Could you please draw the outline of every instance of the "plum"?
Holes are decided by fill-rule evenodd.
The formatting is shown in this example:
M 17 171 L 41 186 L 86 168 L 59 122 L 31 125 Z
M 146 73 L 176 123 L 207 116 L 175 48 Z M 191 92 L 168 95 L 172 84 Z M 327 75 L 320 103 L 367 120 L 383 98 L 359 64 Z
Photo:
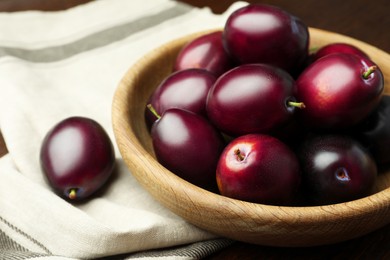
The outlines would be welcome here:
M 182 48 L 177 57 L 174 66 L 175 71 L 192 68 L 199 68 L 204 69 L 209 71 L 218 77 L 219 76 L 234 66 L 233 61 L 224 48 L 222 42 L 222 31 L 216 31 L 198 37 L 188 43 Z
M 48 181 L 57 193 L 67 199 L 76 200 L 80 200 L 88 198 L 105 184 L 113 172 L 115 164 L 115 154 L 112 142 L 104 129 L 99 123 L 92 119 L 84 117 L 75 116 L 64 119 L 55 125 L 46 135 L 42 143 L 40 153 L 40 159 L 41 167 L 46 176 Z
M 176 108 L 172 108 L 167 110 L 159 117 L 152 127 L 151 134 L 154 151 L 158 162 L 175 174 L 189 182 L 210 191 L 216 192 L 217 188 L 215 176 L 217 162 L 222 151 L 225 145 L 224 139 L 218 130 L 208 122 L 205 118 L 190 111 Z
M 219 129 L 226 134 L 234 136 L 253 133 L 269 133 L 286 124 L 290 121 L 296 107 L 301 107 L 302 103 L 296 103 L 293 95 L 295 88 L 295 82 L 289 74 L 280 68 L 265 64 L 249 64 L 239 66 L 231 70 L 220 76 L 210 90 L 206 102 L 206 109 L 209 120 Z
M 328 45 L 323 46 L 314 53 L 313 57 L 313 61 L 317 60 L 327 55 L 329 55 L 335 53 L 345 53 L 354 54 L 360 56 L 361 58 L 369 60 L 371 58 L 364 51 L 357 47 L 351 44 L 339 42 L 335 42 L 337 43 L 326 44 Z
M 224 27 L 223 36 L 224 45 L 227 51 L 235 60 L 241 64 L 256 63 L 267 63 L 281 68 L 294 75 L 303 65 L 308 56 L 309 34 L 308 27 L 303 21 L 289 13 L 275 6 L 260 4 L 249 4 L 233 12 L 228 18 Z
M 301 74 L 296 81 L 296 91 L 295 96 L 298 101 L 304 103 L 306 109 L 300 109 L 297 113 L 300 120 L 307 126 L 311 128 L 332 130 L 350 127 L 357 124 L 372 112 L 376 108 L 379 103 L 384 90 L 384 80 L 383 75 L 379 67 L 369 60 L 362 59 L 358 56 L 353 54 L 337 53 L 327 55 L 308 66 Z
M 164 111 L 170 108 L 176 108 L 185 109 L 206 117 L 206 101 L 208 93 L 214 83 L 217 79 L 215 75 L 208 71 L 203 69 L 185 69 L 174 72 L 166 77 L 157 87 L 153 92 L 148 101 L 148 104 L 151 104 L 158 114 L 163 115 Z M 146 122 L 150 129 L 156 118 L 146 106 L 144 111 Z
M 259 134 L 247 134 L 239 137 L 230 142 L 224 150 L 219 159 L 216 176 L 218 185 L 221 195 L 233 198 L 251 202 L 275 205 L 290 205 L 296 200 L 301 180 L 301 176 L 299 162 L 294 152 L 278 139 L 271 136 Z
M 339 203 L 361 198 L 371 194 L 377 177 L 377 167 L 372 157 L 363 147 L 359 142 L 347 136 L 337 134 L 326 134 L 318 135 L 314 134 L 307 138 L 298 153 L 302 169 L 303 190 L 307 201 L 312 205 L 323 205 Z
M 372 155 L 376 162 L 378 166 L 384 167 L 388 167 L 390 164 L 390 95 L 383 95 L 378 107 L 366 118 L 362 122 L 352 129 L 348 130 L 350 134 L 363 144 L 363 145 Z

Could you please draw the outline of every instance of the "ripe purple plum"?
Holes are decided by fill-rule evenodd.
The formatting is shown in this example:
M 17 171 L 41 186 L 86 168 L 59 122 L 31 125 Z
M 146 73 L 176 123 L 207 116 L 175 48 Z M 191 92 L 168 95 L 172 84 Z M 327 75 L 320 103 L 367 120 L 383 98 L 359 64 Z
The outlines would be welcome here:
M 364 51 L 357 47 L 351 44 L 339 42 L 335 43 L 328 44 L 322 47 L 315 52 L 313 56 L 313 60 L 317 60 L 327 55 L 335 53 L 345 53 L 354 54 L 359 56 L 364 59 L 370 60 L 370 57 Z
M 295 201 L 299 188 L 301 180 L 300 166 L 296 155 L 283 143 L 277 139 L 268 135 L 254 134 L 249 134 L 238 137 L 229 143 L 221 155 L 218 163 L 216 176 L 218 185 L 221 195 L 233 198 L 251 202 L 274 205 L 289 205 Z
M 222 39 L 222 31 L 216 31 L 198 37 L 188 43 L 183 47 L 179 53 L 174 65 L 174 71 L 192 68 L 198 68 L 205 69 L 213 73 L 217 77 L 233 67 L 233 62 L 231 58 L 225 50 L 223 46 Z
M 377 175 L 377 168 L 373 159 L 360 143 L 350 137 L 341 135 L 314 135 L 306 140 L 298 153 L 301 162 L 302 172 L 303 188 L 305 196 L 311 205 L 322 205 L 339 203 L 361 198 L 372 193 Z
M 303 105 L 295 101 L 293 94 L 295 87 L 295 82 L 291 76 L 283 70 L 276 67 L 264 64 L 248 64 L 239 66 L 231 70 L 220 76 L 211 89 L 207 98 L 206 109 L 209 120 L 224 133 L 234 136 L 253 133 L 268 133 L 287 123 L 291 119 L 295 109 Z
M 158 118 L 153 125 L 151 130 L 151 134 L 154 151 L 158 162 L 175 174 L 189 182 L 210 191 L 216 192 L 217 188 L 215 175 L 217 162 L 222 151 L 225 145 L 223 137 L 205 118 L 190 111 L 174 108 L 166 110 L 160 117 L 156 112 Z M 150 105 L 148 109 L 154 109 Z
M 379 104 L 384 88 L 384 80 L 383 75 L 379 67 L 369 60 L 361 59 L 358 55 L 340 53 L 336 53 L 325 56 L 308 66 L 301 74 L 296 81 L 296 91 L 295 96 L 298 101 L 304 103 L 306 109 L 297 110 L 297 115 L 305 125 L 311 128 L 322 129 L 340 129 L 352 126 L 358 123 L 372 112 Z
M 80 200 L 88 198 L 105 184 L 113 172 L 115 164 L 115 155 L 112 143 L 108 135 L 104 129 L 99 123 L 92 119 L 84 117 L 69 117 L 56 124 L 46 135 L 42 143 L 40 153 L 40 161 L 42 169 L 46 176 L 49 183 L 59 195 L 67 199 L 74 200 Z
M 308 27 L 303 21 L 287 12 L 277 7 L 263 4 L 250 4 L 237 10 L 230 15 L 227 20 L 224 29 L 223 37 L 224 45 L 227 51 L 235 60 L 241 64 L 256 63 L 267 63 L 281 68 L 294 75 L 303 65 L 308 55 L 309 35 Z
M 378 107 L 366 118 L 358 125 L 352 129 L 350 129 L 350 133 L 369 150 L 378 166 L 385 167 L 390 166 L 390 95 L 383 95 Z
M 210 72 L 203 69 L 187 69 L 174 72 L 165 78 L 154 91 L 148 101 L 148 104 L 151 104 L 158 114 L 163 115 L 164 111 L 170 108 L 176 108 L 185 109 L 206 117 L 206 101 L 208 93 L 217 78 Z M 145 116 L 148 127 L 151 128 L 152 124 L 156 121 L 156 117 L 146 106 L 145 111 Z

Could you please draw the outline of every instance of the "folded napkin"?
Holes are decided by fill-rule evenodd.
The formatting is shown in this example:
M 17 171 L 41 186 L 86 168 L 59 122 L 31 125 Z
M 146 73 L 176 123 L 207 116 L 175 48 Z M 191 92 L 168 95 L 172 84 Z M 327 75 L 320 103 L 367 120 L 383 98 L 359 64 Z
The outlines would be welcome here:
M 218 237 L 192 225 L 159 204 L 138 184 L 125 165 L 116 146 L 116 172 L 102 191 L 91 200 L 78 204 L 71 204 L 54 194 L 40 169 L 39 154 L 41 143 L 45 135 L 56 123 L 70 116 L 82 116 L 91 118 L 102 124 L 115 144 L 111 123 L 111 104 L 116 87 L 128 68 L 146 53 L 166 42 L 189 33 L 223 26 L 229 13 L 247 3 L 241 2 L 234 3 L 223 15 L 216 15 L 206 8 L 199 9 L 172 0 L 100 0 L 59 12 L 47 12 L 31 11 L 12 13 L 0 13 L 0 128 L 10 153 L 0 158 L 0 259 L 88 259 L 116 256 L 120 259 L 141 258 L 192 259 L 204 257 L 230 244 L 230 240 Z

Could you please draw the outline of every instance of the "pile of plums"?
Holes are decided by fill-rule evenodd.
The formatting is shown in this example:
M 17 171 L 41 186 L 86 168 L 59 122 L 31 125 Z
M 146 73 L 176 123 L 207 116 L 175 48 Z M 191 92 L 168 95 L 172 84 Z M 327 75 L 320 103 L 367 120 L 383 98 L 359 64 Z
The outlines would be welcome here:
M 258 4 L 250 4 L 235 11 L 228 18 L 222 31 L 210 32 L 191 41 L 183 47 L 176 60 L 172 73 L 165 78 L 151 95 L 145 107 L 145 118 L 150 131 L 157 160 L 168 169 L 182 178 L 205 189 L 233 198 L 251 202 L 275 205 L 324 205 L 354 200 L 371 194 L 380 167 L 390 163 L 390 97 L 384 95 L 384 79 L 380 69 L 361 49 L 346 43 L 329 44 L 313 52 L 309 52 L 309 30 L 302 20 L 277 7 Z

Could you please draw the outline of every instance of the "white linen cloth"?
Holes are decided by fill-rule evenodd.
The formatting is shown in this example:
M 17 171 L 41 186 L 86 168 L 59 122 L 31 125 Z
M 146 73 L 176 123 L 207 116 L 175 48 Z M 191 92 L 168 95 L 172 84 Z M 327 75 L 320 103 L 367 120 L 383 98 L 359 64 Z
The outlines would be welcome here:
M 114 93 L 119 82 L 129 67 L 146 53 L 166 42 L 189 33 L 205 29 L 222 27 L 231 12 L 247 3 L 237 2 L 222 15 L 216 15 L 206 8 L 198 9 L 172 0 L 99 0 L 63 11 L 53 12 L 30 11 L 11 13 L 0 13 L 0 128 L 10 153 L 0 158 L 0 259 L 52 258 L 57 259 L 88 259 L 119 255 L 123 258 L 143 258 L 189 259 L 203 257 L 229 244 L 230 240 L 219 238 L 190 224 L 155 201 L 135 180 L 125 165 L 116 146 L 111 124 L 111 106 Z M 45 135 L 56 123 L 70 116 L 82 116 L 94 119 L 106 129 L 116 149 L 116 172 L 104 189 L 94 198 L 84 203 L 72 204 L 55 195 L 46 181 L 39 164 L 40 145 Z

